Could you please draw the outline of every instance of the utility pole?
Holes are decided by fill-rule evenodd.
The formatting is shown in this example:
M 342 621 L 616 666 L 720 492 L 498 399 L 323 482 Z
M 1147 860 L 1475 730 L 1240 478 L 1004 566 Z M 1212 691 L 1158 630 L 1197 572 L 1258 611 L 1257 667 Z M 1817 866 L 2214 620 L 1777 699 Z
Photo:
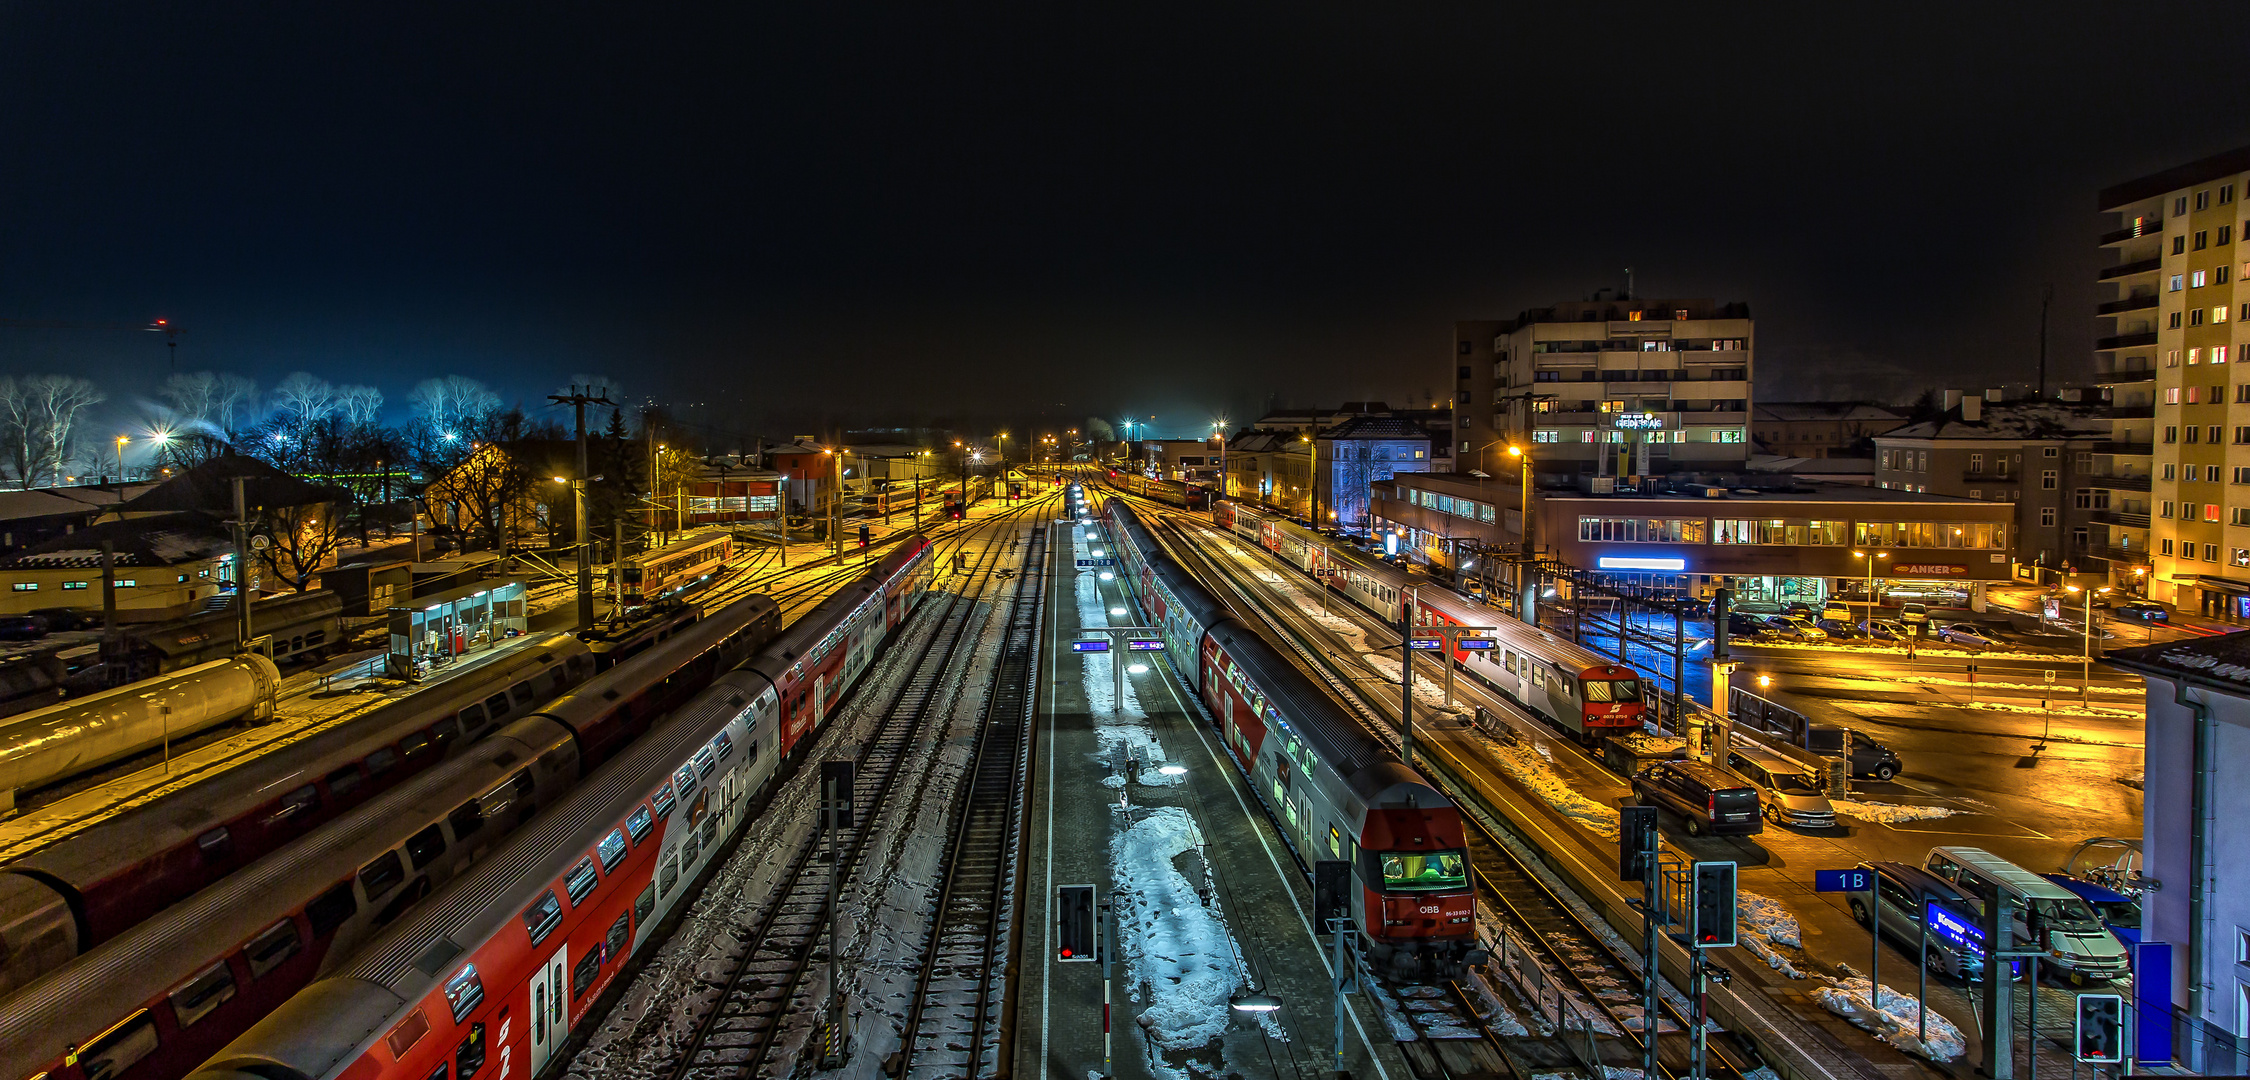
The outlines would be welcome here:
M 2042 296 L 2038 359 L 2038 397 L 2045 399 L 2047 383 L 2047 356 L 2049 312 L 2053 295 L 2053 287 L 2051 283 L 2044 286 Z
M 234 530 L 237 626 L 239 648 L 248 650 L 252 639 L 252 622 L 250 588 L 250 566 L 249 529 L 246 504 L 245 476 L 238 475 L 232 478 L 234 509 L 234 519 L 231 523 Z
M 591 566 L 594 548 L 589 526 L 586 487 L 590 472 L 585 412 L 587 404 L 616 405 L 606 397 L 606 387 L 598 394 L 590 394 L 573 385 L 567 395 L 550 395 L 550 401 L 570 404 L 574 407 L 577 475 L 571 487 L 574 495 L 577 556 L 577 626 L 590 629 L 594 622 Z
M 841 507 L 844 493 L 843 489 L 844 477 L 843 457 L 845 452 L 840 443 L 834 455 L 834 469 L 835 489 L 831 497 L 830 532 L 831 546 L 840 565 L 843 558 L 843 549 L 841 529 Z
M 1413 646 L 1415 593 L 1411 590 L 1407 593 L 1405 609 L 1401 613 L 1399 628 L 1401 636 L 1402 667 L 1401 728 L 1401 759 L 1410 770 L 1413 766 L 1412 679 L 1415 650 Z

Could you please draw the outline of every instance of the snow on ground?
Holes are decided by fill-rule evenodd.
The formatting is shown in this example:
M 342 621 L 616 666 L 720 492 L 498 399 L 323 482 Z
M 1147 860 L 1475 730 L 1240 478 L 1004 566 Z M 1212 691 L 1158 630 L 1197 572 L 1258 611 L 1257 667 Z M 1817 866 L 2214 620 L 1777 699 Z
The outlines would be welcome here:
M 2145 715 L 2145 710 L 2138 706 L 2075 705 L 2055 704 L 2047 708 L 2031 705 L 2021 705 L 1983 701 L 1972 702 L 1948 703 L 1949 707 L 2002 712 L 2117 719 L 2135 719 Z
M 1483 741 L 1489 756 L 1497 762 L 1522 786 L 1565 816 L 1605 839 L 1616 840 L 1619 834 L 1619 811 L 1580 792 L 1556 771 L 1552 755 L 1543 744 L 1518 742 L 1513 745 L 1484 736 Z
M 1129 829 L 1112 837 L 1113 904 L 1119 906 L 1120 954 L 1128 969 L 1128 999 L 1146 1004 L 1136 1019 L 1158 1052 L 1198 1050 L 1218 1040 L 1226 1030 L 1230 1012 L 1229 998 L 1244 983 L 1231 938 L 1221 920 L 1205 904 L 1192 883 L 1175 867 L 1174 858 L 1197 847 L 1197 830 L 1185 809 L 1167 806 L 1147 808 Z
M 1790 960 L 1775 949 L 1776 945 L 1802 948 L 1801 929 L 1798 919 L 1781 902 L 1747 890 L 1738 890 L 1738 938 L 1773 969 L 1793 979 L 1806 977 Z
M 1922 1014 L 1921 1003 L 1911 995 L 1902 994 L 1886 986 L 1880 988 L 1879 1004 L 1871 1006 L 1869 998 L 1870 979 L 1857 976 L 1826 980 L 1831 984 L 1816 991 L 1814 997 L 1824 1008 L 1873 1033 L 1880 1040 L 1904 1051 L 1939 1063 L 1959 1059 L 1966 1051 L 1965 1039 L 1957 1027 L 1933 1009 L 1928 1014 L 1928 1045 L 1923 1044 L 1918 1035 Z
M 1849 799 L 1831 799 L 1831 804 L 1837 813 L 1877 823 L 1888 824 L 1943 818 L 1961 813 L 1958 809 L 1947 807 L 1915 806 Z
M 1907 683 L 1966 687 L 1973 686 L 1981 689 L 2046 690 L 2055 690 L 2061 684 L 2049 683 L 2026 683 L 1995 681 L 1987 678 L 1973 683 L 1966 680 L 1935 676 L 1887 676 L 1882 682 Z M 2144 688 L 2107 684 L 2094 684 L 2089 688 L 2093 693 L 2141 696 L 2145 694 Z

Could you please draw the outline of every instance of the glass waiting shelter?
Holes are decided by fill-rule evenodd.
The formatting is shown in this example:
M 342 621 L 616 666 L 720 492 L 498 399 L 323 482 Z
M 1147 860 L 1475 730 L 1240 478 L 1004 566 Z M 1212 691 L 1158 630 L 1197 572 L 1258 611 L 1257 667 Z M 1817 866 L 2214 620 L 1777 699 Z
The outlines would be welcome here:
M 415 676 L 525 633 L 528 619 L 525 582 L 521 579 L 497 578 L 466 584 L 412 600 L 410 605 L 389 607 L 390 665 L 394 673 Z

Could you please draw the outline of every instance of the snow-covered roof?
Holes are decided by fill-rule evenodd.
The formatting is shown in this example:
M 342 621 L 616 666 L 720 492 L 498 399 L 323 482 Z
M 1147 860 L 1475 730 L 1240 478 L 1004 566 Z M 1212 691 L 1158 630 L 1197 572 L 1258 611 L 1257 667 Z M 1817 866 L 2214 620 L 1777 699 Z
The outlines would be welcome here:
M 1328 440 L 1369 439 L 1414 439 L 1427 440 L 1431 438 L 1427 429 L 1418 421 L 1402 417 L 1384 416 L 1354 416 L 1320 432 L 1318 438 Z
M 1865 422 L 1897 422 L 1906 419 L 1906 415 L 1890 408 L 1869 403 L 1844 401 L 1840 402 L 1758 402 L 1754 408 L 1754 419 L 1786 422 L 1793 421 Z
M 1984 402 L 1979 420 L 1963 420 L 1959 408 L 1941 419 L 1910 424 L 1878 434 L 1877 439 L 2021 440 L 2026 439 L 2108 439 L 2112 430 L 2106 403 L 2073 404 L 2054 402 Z
M 2111 650 L 2103 656 L 2106 663 L 2143 674 L 2172 679 L 2191 679 L 2217 687 L 2235 695 L 2250 697 L 2250 631 L 2231 634 Z
M 112 543 L 115 567 L 155 567 L 172 566 L 214 558 L 233 549 L 230 533 L 225 525 L 206 515 L 194 512 L 105 522 L 33 547 L 0 563 L 0 570 L 47 570 L 96 568 L 102 564 L 102 542 Z

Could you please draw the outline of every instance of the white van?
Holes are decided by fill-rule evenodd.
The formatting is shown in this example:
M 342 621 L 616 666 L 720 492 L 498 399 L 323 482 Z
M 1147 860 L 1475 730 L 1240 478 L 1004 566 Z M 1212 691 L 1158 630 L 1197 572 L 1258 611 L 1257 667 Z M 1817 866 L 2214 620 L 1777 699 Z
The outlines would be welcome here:
M 1926 870 L 1989 902 L 1996 893 L 2004 897 L 2015 940 L 2044 950 L 2046 962 L 2079 984 L 2123 977 L 2129 968 L 2129 953 L 2082 898 L 2048 880 L 1978 848 L 1945 846 L 1932 848 L 1926 860 Z M 2026 910 L 2039 920 L 2047 940 L 2034 940 Z
M 1768 820 L 1801 828 L 1833 828 L 1836 824 L 1836 813 L 1824 790 L 1825 782 L 1815 768 L 1760 747 L 1736 744 L 1727 754 L 1728 769 L 1759 789 L 1761 806 Z

